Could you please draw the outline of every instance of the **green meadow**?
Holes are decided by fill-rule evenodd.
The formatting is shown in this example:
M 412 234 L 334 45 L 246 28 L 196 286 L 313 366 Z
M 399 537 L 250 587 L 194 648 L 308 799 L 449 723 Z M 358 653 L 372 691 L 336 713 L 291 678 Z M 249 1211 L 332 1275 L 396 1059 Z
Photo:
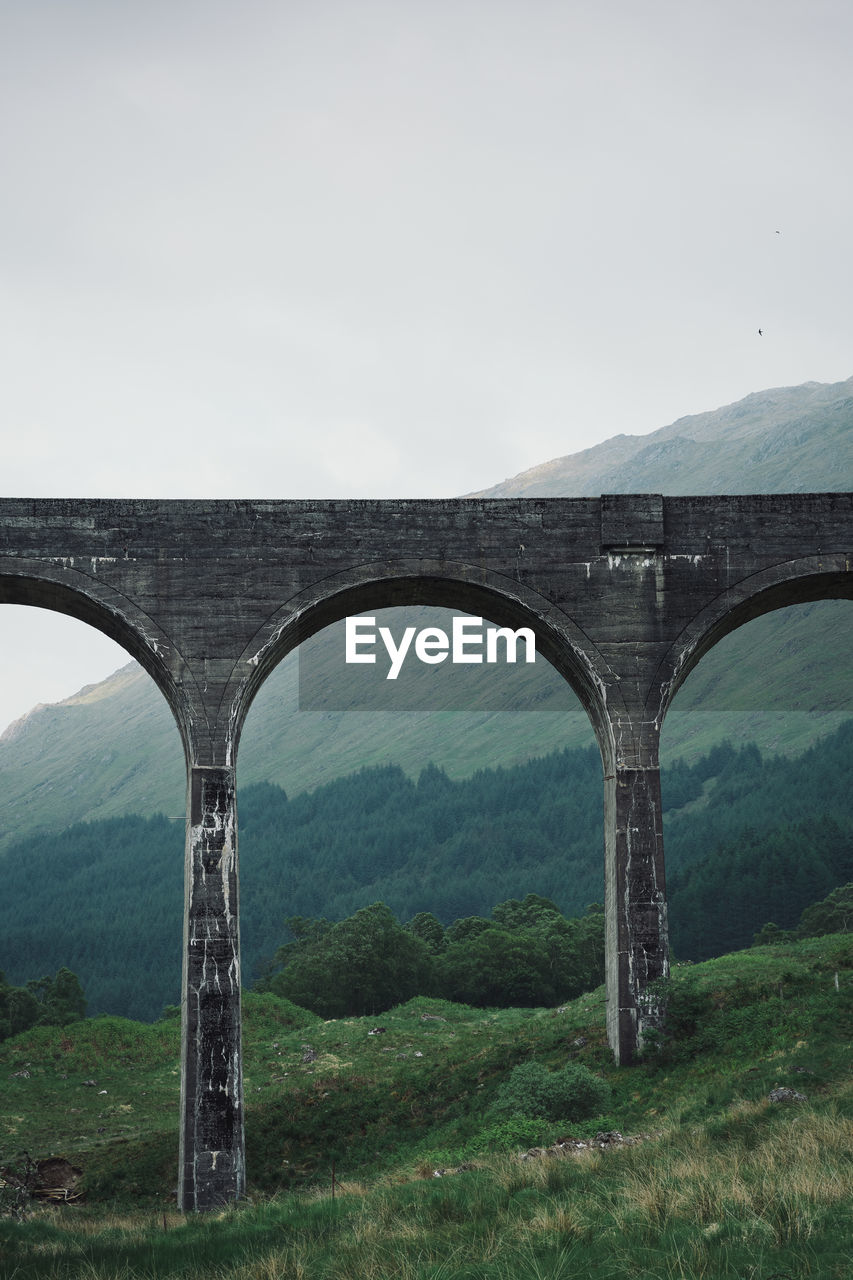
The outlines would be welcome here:
M 175 1209 L 179 1091 L 179 1026 L 173 1017 L 148 1025 L 110 1017 L 30 1030 L 0 1044 L 0 1164 L 7 1172 L 0 1194 L 0 1276 L 125 1280 L 172 1276 L 225 1279 L 452 1280 L 672 1277 L 744 1280 L 846 1279 L 853 1271 L 853 1100 L 849 1061 L 853 1032 L 853 941 L 848 933 L 755 948 L 695 965 L 676 966 L 669 988 L 669 1028 L 634 1067 L 616 1068 L 605 1042 L 603 988 L 557 1008 L 489 1011 L 420 997 L 378 1017 L 325 1021 L 272 995 L 246 994 L 244 1026 L 248 1191 L 245 1202 L 212 1214 L 183 1217 Z M 501 1107 L 513 1067 L 533 1061 L 553 1073 L 575 1063 L 600 1081 L 598 1114 L 550 1117 Z M 26 1168 L 26 1152 L 33 1161 L 59 1155 L 80 1171 L 79 1198 L 67 1203 L 22 1199 L 13 1182 Z M 804 1096 L 774 1103 L 768 1095 L 782 1087 Z

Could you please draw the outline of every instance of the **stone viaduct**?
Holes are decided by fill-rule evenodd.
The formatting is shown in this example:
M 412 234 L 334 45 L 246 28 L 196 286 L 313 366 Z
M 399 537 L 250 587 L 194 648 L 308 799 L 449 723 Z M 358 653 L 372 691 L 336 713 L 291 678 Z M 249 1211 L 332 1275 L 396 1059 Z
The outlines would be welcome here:
M 238 882 L 235 771 L 241 730 L 253 697 L 279 660 L 308 636 L 343 616 L 403 603 L 433 603 L 536 632 L 538 650 L 563 674 L 586 708 L 600 748 L 603 766 L 608 1038 L 618 1062 L 628 1063 L 655 1012 L 646 990 L 669 967 L 658 753 L 660 727 L 673 697 L 692 668 L 721 637 L 748 620 L 790 603 L 853 595 L 853 493 L 808 495 L 663 498 L 657 495 L 605 495 L 600 498 L 323 501 L 0 500 L 0 601 L 39 606 L 76 616 L 117 640 L 152 676 L 174 712 L 186 753 L 187 795 L 180 1182 L 178 1199 L 185 1209 L 205 1209 L 239 1197 L 245 1185 L 241 1065 Z

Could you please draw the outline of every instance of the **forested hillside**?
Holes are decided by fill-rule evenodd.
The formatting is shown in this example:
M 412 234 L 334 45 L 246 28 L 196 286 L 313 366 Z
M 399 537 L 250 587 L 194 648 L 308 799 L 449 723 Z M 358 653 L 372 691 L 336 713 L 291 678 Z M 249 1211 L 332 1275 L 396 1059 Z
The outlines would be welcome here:
M 534 893 L 553 900 L 565 915 L 578 917 L 603 894 L 601 765 L 596 749 L 555 753 L 510 769 L 478 771 L 471 779 L 455 781 L 432 765 L 413 781 L 399 767 L 368 769 L 291 799 L 271 783 L 245 788 L 240 795 L 241 914 L 245 982 L 285 940 L 285 919 L 294 916 L 344 919 L 368 904 L 384 901 L 402 924 L 421 912 L 433 912 L 444 925 L 466 916 L 488 916 L 495 904 Z M 849 723 L 799 758 L 773 757 L 763 760 L 757 749 L 724 744 L 693 764 L 678 762 L 662 773 L 672 940 L 678 958 L 696 958 L 745 946 L 767 921 L 790 929 L 806 906 L 853 878 L 853 724 Z M 13 983 L 66 966 L 80 977 L 92 1012 L 105 1010 L 140 1018 L 153 1018 L 179 995 L 183 890 L 183 824 L 163 818 L 129 817 L 73 827 L 51 838 L 33 837 L 14 846 L 4 860 L 0 966 Z

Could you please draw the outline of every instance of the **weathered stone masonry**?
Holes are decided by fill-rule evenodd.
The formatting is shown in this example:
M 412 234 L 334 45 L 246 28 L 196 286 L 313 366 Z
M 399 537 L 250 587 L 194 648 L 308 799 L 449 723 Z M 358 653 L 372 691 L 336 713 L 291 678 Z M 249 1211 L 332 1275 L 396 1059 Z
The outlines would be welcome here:
M 669 498 L 652 495 L 607 495 L 599 499 L 287 502 L 0 499 L 0 601 L 37 605 L 76 616 L 116 639 L 147 669 L 169 702 L 180 730 L 187 761 L 187 806 L 180 1199 L 186 1209 L 205 1209 L 239 1197 L 245 1184 L 240 1036 L 238 869 L 235 773 L 241 727 L 257 689 L 284 654 L 326 624 L 353 613 L 406 602 L 442 605 L 536 632 L 538 650 L 557 667 L 582 700 L 595 731 L 603 761 L 608 1037 L 618 1061 L 629 1062 L 654 1011 L 644 997 L 650 983 L 667 972 L 667 930 L 658 751 L 661 724 L 674 695 L 693 666 L 726 632 L 767 611 L 797 602 L 853 595 L 853 494 Z

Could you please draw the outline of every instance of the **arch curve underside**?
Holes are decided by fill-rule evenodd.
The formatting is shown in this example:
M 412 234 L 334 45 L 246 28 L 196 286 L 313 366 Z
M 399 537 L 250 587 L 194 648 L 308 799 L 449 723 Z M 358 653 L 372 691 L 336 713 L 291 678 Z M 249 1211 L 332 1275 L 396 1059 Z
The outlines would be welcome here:
M 192 717 L 188 712 L 186 696 L 174 671 L 183 665 L 170 658 L 170 645 L 153 622 L 142 614 L 136 605 L 109 588 L 100 590 L 84 578 L 66 569 L 62 578 L 48 574 L 41 568 L 35 572 L 10 574 L 0 571 L 0 603 L 37 608 L 76 619 L 102 633 L 122 647 L 152 678 L 170 707 L 177 725 L 186 758 L 192 759 Z
M 837 564 L 827 563 L 826 556 L 777 565 L 746 580 L 711 603 L 695 617 L 673 645 L 650 692 L 650 701 L 646 711 L 661 725 L 679 690 L 704 657 L 724 638 L 752 621 L 778 610 L 824 600 L 853 600 L 853 577 L 846 556 Z
M 272 671 L 286 655 L 325 628 L 348 617 L 399 606 L 430 606 L 484 618 L 487 622 L 514 630 L 527 627 L 535 633 L 537 655 L 549 662 L 577 696 L 587 714 L 600 747 L 606 771 L 613 758 L 613 735 L 603 696 L 603 682 L 597 668 L 602 664 L 599 653 L 571 619 L 549 601 L 504 580 L 490 581 L 481 572 L 475 581 L 469 568 L 398 565 L 378 577 L 360 574 L 358 582 L 334 580 L 325 584 L 321 598 L 294 600 L 272 617 L 246 647 L 236 670 L 245 673 L 233 696 L 230 717 L 230 735 L 234 760 L 250 705 Z

